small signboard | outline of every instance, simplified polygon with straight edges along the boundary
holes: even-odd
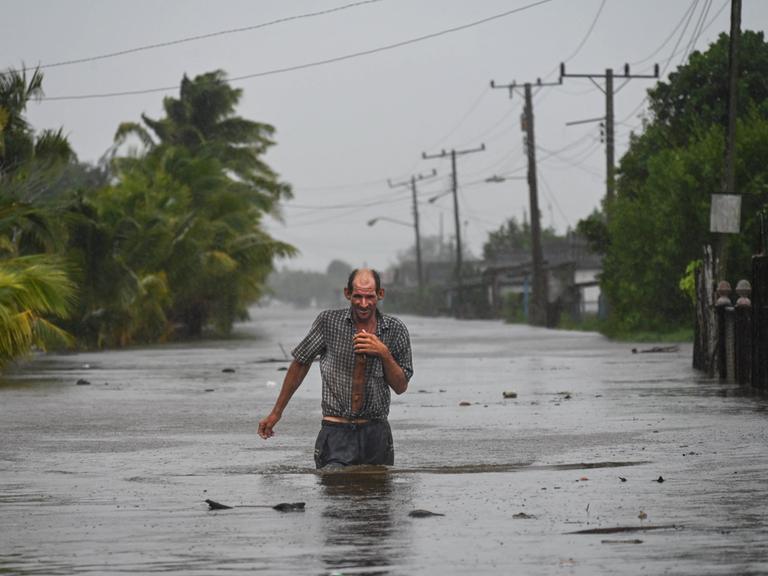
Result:
[[[710,231],[717,233],[729,233],[736,234],[740,232],[741,195],[711,194],[711,201],[710,224]]]

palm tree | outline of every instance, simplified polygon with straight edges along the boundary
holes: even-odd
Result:
[[[42,95],[42,75],[37,69],[29,80],[24,72],[10,71],[0,74],[0,367],[35,347],[43,350],[50,344],[70,344],[72,340],[69,335],[50,321],[52,317],[66,317],[73,304],[74,287],[61,262],[52,252],[60,245],[59,232],[50,213],[50,207],[39,201],[54,174],[54,168],[73,160],[74,154],[62,131],[45,131],[36,136],[24,115],[29,101]]]
[[[72,338],[46,318],[50,316],[65,317],[73,303],[74,285],[61,268],[46,255],[35,255],[4,260],[0,260],[0,368],[12,360],[27,353],[34,347],[45,350],[49,345],[71,345]]]
[[[290,190],[261,158],[272,144],[273,127],[234,115],[242,91],[227,85],[223,71],[216,71],[190,79],[183,77],[179,98],[164,99],[165,117],[157,121],[142,115],[143,124],[123,123],[117,131],[115,151],[129,135],[136,135],[146,147],[143,154],[113,159],[121,182],[104,194],[100,200],[102,211],[121,216],[113,222],[125,231],[121,245],[121,257],[139,276],[165,271],[172,301],[167,311],[168,322],[183,326],[188,335],[199,335],[206,325],[213,324],[219,331],[228,332],[234,321],[246,317],[247,305],[260,296],[274,259],[295,253],[293,247],[275,240],[262,230],[260,222],[264,212],[277,213],[277,200],[290,196]]]

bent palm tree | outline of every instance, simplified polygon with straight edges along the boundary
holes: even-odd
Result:
[[[47,255],[34,255],[0,261],[0,367],[36,347],[45,350],[50,346],[67,345],[71,343],[72,337],[46,319],[51,316],[66,317],[72,305],[74,296],[74,286],[63,270]]]

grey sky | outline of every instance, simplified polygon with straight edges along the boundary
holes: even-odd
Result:
[[[488,232],[513,215],[521,220],[529,202],[524,179],[486,185],[483,180],[493,174],[526,174],[519,118],[522,99],[488,87],[491,78],[501,83],[557,79],[556,67],[584,44],[568,62],[566,71],[594,73],[630,62],[634,73],[650,73],[654,62],[672,72],[687,53],[697,21],[709,0],[553,0],[514,14],[430,40],[337,63],[236,82],[245,91],[238,114],[275,125],[277,143],[267,160],[295,190],[295,199],[284,206],[284,223],[268,221],[271,234],[297,246],[303,254],[287,264],[291,267],[323,270],[332,258],[384,268],[413,243],[413,229],[383,221],[369,228],[367,220],[382,216],[411,222],[411,204],[407,189],[388,189],[386,178],[398,180],[436,168],[441,177],[422,187],[420,211],[423,235],[437,235],[442,214],[446,239],[454,232],[450,195],[430,205],[426,198],[448,188],[449,161],[421,159],[421,153],[486,145],[486,151],[459,159],[461,215],[469,248],[478,255]],[[382,0],[329,14],[93,62],[45,69],[44,89],[49,97],[177,86],[184,72],[191,76],[221,67],[233,77],[364,51],[451,28],[532,4],[537,0]],[[350,4],[353,0],[236,0],[208,1],[1,0],[2,69],[79,58],[265,22]],[[535,99],[542,221],[561,232],[592,211],[604,194],[605,157],[597,123],[566,127],[565,122],[604,115],[604,95],[588,80],[566,79],[562,87],[542,89]],[[29,116],[36,129],[64,127],[81,160],[94,161],[108,148],[119,122],[161,115],[162,92],[144,95],[69,101],[45,101],[31,105]],[[617,160],[626,147],[630,130],[639,126],[647,80],[632,80],[615,95]],[[704,30],[695,39],[695,47],[702,50],[730,25],[726,0],[711,0]],[[743,0],[742,29],[764,30],[768,21],[768,1]],[[663,43],[693,4],[693,15],[686,30],[684,22],[652,59],[648,59]],[[586,34],[600,12],[591,35]]]

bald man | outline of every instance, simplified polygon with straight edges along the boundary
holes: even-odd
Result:
[[[413,372],[411,346],[407,328],[398,318],[381,313],[376,306],[385,294],[376,270],[359,269],[350,274],[343,294],[350,303],[348,308],[324,311],[316,319],[306,337],[292,352],[293,360],[286,374],[280,393],[270,414],[259,422],[258,434],[265,439],[270,438],[290,399],[303,381],[315,358],[319,356],[322,385],[322,421],[314,453],[316,468],[335,468],[352,465],[394,465],[394,450],[391,430],[387,419],[390,405],[390,389],[399,395],[405,392]]]

